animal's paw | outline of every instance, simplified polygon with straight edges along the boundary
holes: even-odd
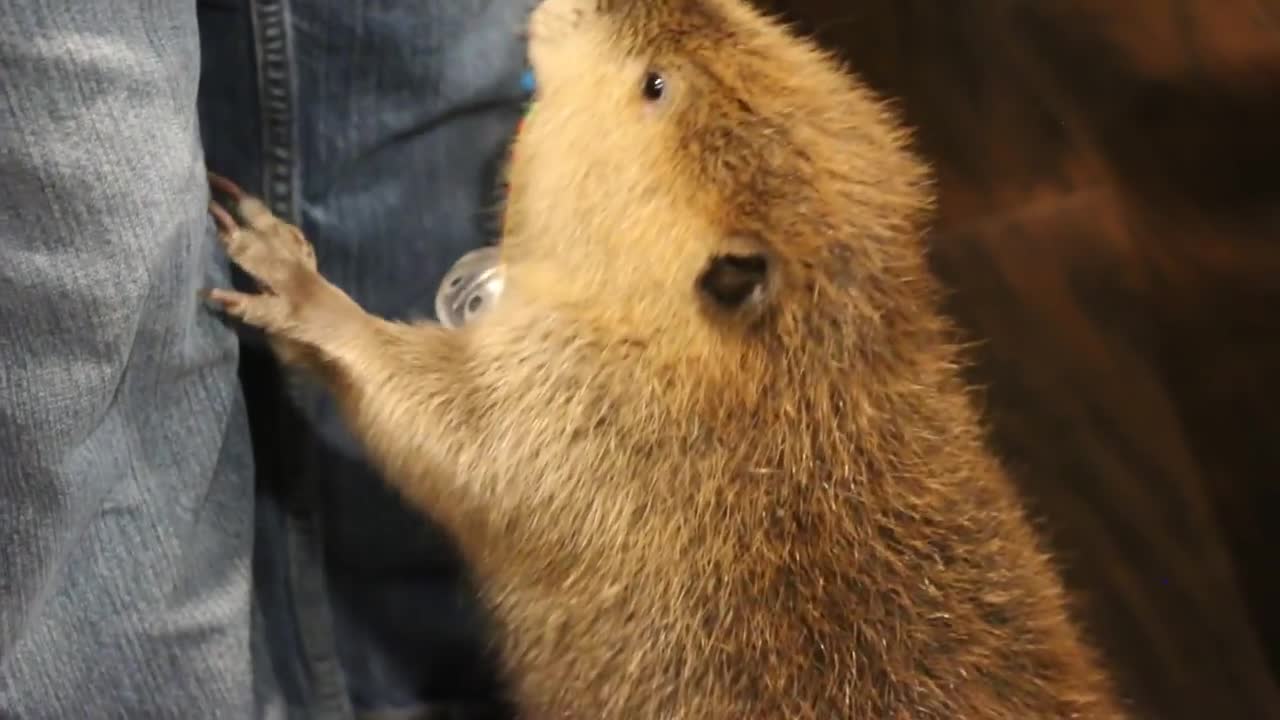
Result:
[[[210,202],[210,211],[218,227],[218,234],[231,260],[257,282],[261,293],[244,293],[227,289],[210,290],[207,299],[226,313],[268,333],[278,351],[291,356],[290,346],[316,347],[325,334],[324,326],[333,324],[334,318],[325,315],[335,305],[328,301],[342,294],[318,273],[314,250],[298,228],[278,218],[259,200],[249,195],[229,180],[210,173],[209,180],[212,190],[226,198],[224,204]]]

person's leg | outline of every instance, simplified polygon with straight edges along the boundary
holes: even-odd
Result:
[[[240,377],[246,399],[255,464],[254,550],[253,577],[256,680],[260,695],[285,707],[284,715],[299,720],[348,720],[353,715],[337,658],[319,554],[322,540],[314,530],[314,488],[296,476],[296,451],[279,439],[298,423],[277,400],[280,377],[251,334],[242,334]],[[287,35],[288,0],[200,0],[197,4],[202,68],[197,102],[206,167],[237,178],[260,194],[267,163],[290,157],[290,145],[279,146],[274,141],[292,134],[278,123],[278,107],[291,107],[292,64]]]
[[[196,119],[199,54],[194,3],[126,0],[0,0],[0,716],[18,718],[144,717],[159,718],[254,717],[251,645],[250,559],[253,537],[252,463],[237,373],[235,335],[200,304],[198,290],[226,280],[206,210],[208,194]]]
[[[322,265],[351,293],[390,316],[432,314],[436,285],[457,257],[497,235],[498,168],[525,99],[520,81],[524,58],[521,28],[533,0],[412,4],[394,7],[362,0],[204,0],[200,13],[204,60],[200,107],[208,166],[264,198],[276,214],[304,226],[315,240]],[[298,717],[343,717],[355,708],[360,718],[501,717],[501,708],[490,708],[494,687],[481,645],[481,624],[452,551],[421,514],[407,510],[368,468],[323,395],[303,385],[292,397],[255,333],[246,333],[242,366],[256,450],[258,487],[255,593],[260,599],[268,664]]]
[[[498,171],[525,99],[519,80],[524,66],[523,25],[532,1],[387,3],[353,0],[283,1],[257,2],[260,127],[239,135],[261,144],[262,167],[250,168],[223,139],[210,137],[210,168],[260,193],[276,213],[302,225],[313,239],[326,274],[369,307],[391,317],[433,314],[436,288],[447,269],[461,254],[497,237]],[[329,650],[338,645],[344,687],[361,717],[420,717],[444,707],[470,706],[464,715],[471,718],[495,691],[481,646],[482,625],[449,545],[420,513],[409,511],[368,467],[323,394],[306,389],[286,399],[281,382],[255,382],[250,397],[260,454],[259,483],[277,494],[260,506],[269,512],[276,496],[288,497],[292,515],[262,513],[288,542],[263,542],[259,555],[288,567],[296,581],[285,598],[291,603],[314,694],[333,691]],[[319,523],[326,577],[317,581],[308,536],[294,529],[310,511]],[[206,133],[220,133],[246,118],[208,106]],[[247,344],[248,368],[259,364],[263,351]]]

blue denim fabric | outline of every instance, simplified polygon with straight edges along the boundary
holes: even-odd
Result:
[[[139,0],[0,0],[0,718],[241,718],[254,716],[251,629],[252,466],[243,399],[236,381],[236,336],[199,304],[197,289],[226,278],[205,208],[208,199],[196,118],[199,46],[193,6]]]
[[[197,303],[197,289],[228,281],[205,211],[204,163],[265,197],[279,214],[299,223],[315,242],[324,272],[376,313],[431,316],[435,285],[457,256],[493,237],[496,171],[520,110],[521,28],[530,0],[476,0],[398,4],[367,0],[201,0],[195,5],[144,0],[0,0],[0,718],[347,718],[486,698],[494,689],[478,640],[485,632],[451,547],[420,516],[404,508],[368,470],[325,398],[308,389],[289,390],[260,344],[251,340],[238,352],[235,334]]]
[[[457,257],[497,236],[498,170],[524,103],[522,31],[531,0],[469,0],[445,3],[389,3],[370,0],[259,0],[246,9],[233,3],[207,4],[200,13],[205,63],[201,110],[210,165],[263,196],[278,214],[297,221],[315,244],[322,272],[373,312],[387,317],[432,316],[437,284]],[[406,509],[366,465],[326,396],[303,384],[285,387],[259,343],[245,348],[245,379],[259,452],[258,577],[277,679],[295,705],[340,718],[348,701],[357,712],[420,709],[427,705],[480,705],[495,692],[481,642],[486,630],[465,583],[464,570],[452,547],[421,514]]]

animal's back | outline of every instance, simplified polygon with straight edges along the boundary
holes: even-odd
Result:
[[[547,0],[534,17],[530,48],[542,93],[515,151],[509,260],[511,315],[496,312],[486,332],[546,354],[521,383],[510,381],[510,346],[494,344],[492,386],[519,395],[527,414],[511,423],[548,428],[519,467],[539,467],[537,506],[563,514],[532,527],[519,557],[493,570],[499,614],[508,620],[508,654],[534,708],[584,717],[1114,717],[1107,682],[1068,618],[1061,586],[983,438],[977,416],[958,375],[958,354],[918,237],[931,202],[926,174],[885,106],[817,51],[738,2],[711,0],[601,3]],[[738,260],[728,278],[714,275],[716,258]],[[657,73],[665,93],[650,93]]]

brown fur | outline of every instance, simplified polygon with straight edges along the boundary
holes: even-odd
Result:
[[[957,356],[918,237],[930,203],[926,170],[906,149],[906,137],[885,107],[814,48],[734,0],[547,0],[532,18],[530,56],[539,78],[539,102],[519,139],[512,163],[505,294],[488,314],[458,331],[372,318],[318,275],[302,236],[243,196],[235,198],[247,229],[218,213],[231,256],[268,288],[262,296],[215,291],[213,298],[233,314],[272,332],[286,360],[319,371],[390,482],[456,534],[504,631],[501,650],[521,713],[528,718],[741,720],[751,718],[1119,718],[1106,681],[1066,615],[1062,590],[1000,467],[983,444],[978,419],[957,373]],[[748,255],[768,262],[765,283],[740,307],[721,306],[699,289],[714,257]],[[657,103],[642,97],[642,80],[651,68],[662,71],[669,92]]]

